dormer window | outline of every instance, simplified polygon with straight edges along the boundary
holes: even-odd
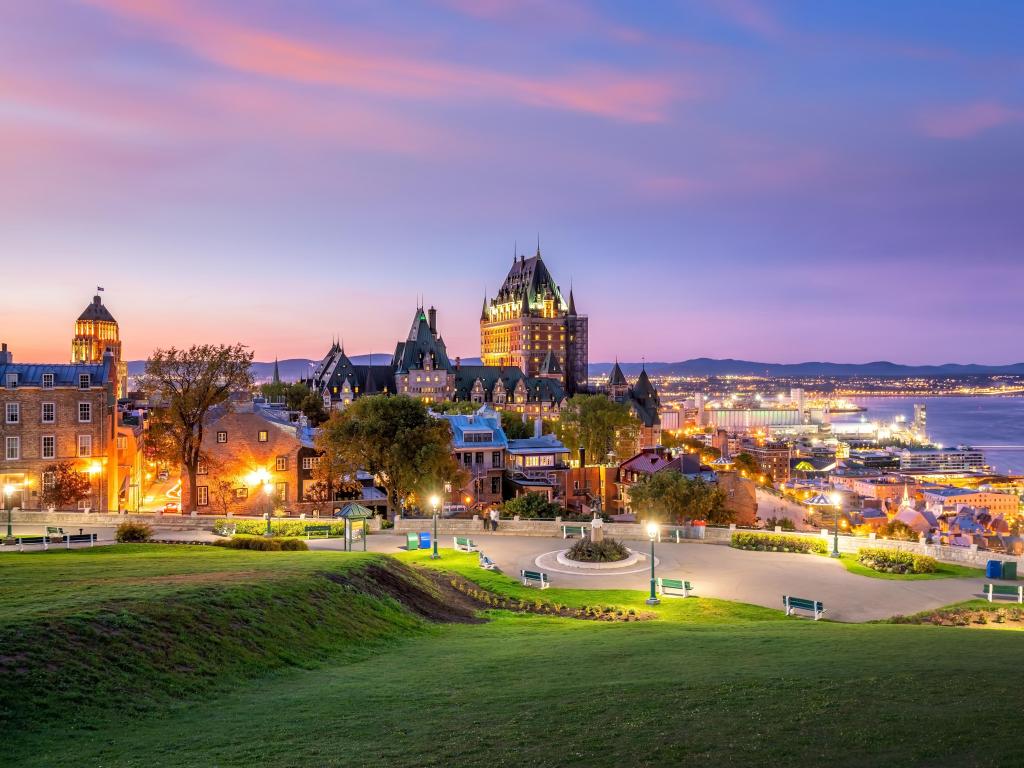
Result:
[[[91,386],[91,375],[87,373],[79,374],[79,389],[89,389]]]
[[[5,384],[6,388],[11,389],[17,388],[18,384],[18,373],[7,373],[5,379]]]
[[[42,389],[52,389],[54,386],[54,373],[43,373],[42,376]]]

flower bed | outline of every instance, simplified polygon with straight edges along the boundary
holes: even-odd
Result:
[[[938,569],[938,561],[933,557],[895,550],[876,548],[865,548],[858,551],[857,558],[859,563],[873,570],[885,573],[902,574],[912,574],[935,573]]]
[[[823,539],[776,534],[736,532],[731,536],[731,546],[745,550],[825,554],[827,550],[827,544]]]
[[[593,563],[617,562],[628,559],[631,553],[622,543],[614,539],[605,539],[599,542],[594,542],[586,538],[581,538],[564,554],[568,559],[580,562]]]

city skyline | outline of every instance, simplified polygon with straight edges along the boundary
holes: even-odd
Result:
[[[531,256],[537,238],[554,275],[590,319],[590,360],[677,360],[701,357],[788,361],[1014,364],[1022,322],[1016,309],[1024,275],[1017,253],[1024,227],[1016,210],[1022,150],[1024,60],[1014,35],[1024,10],[1009,2],[958,8],[911,2],[898,7],[822,6],[796,13],[787,5],[724,0],[653,6],[440,1],[418,5],[297,3],[290,14],[270,4],[91,1],[0,8],[0,131],[0,245],[8,288],[0,310],[1,336],[20,361],[69,359],[70,327],[98,283],[122,330],[125,359],[142,359],[157,346],[240,341],[262,359],[322,356],[332,336],[342,336],[352,354],[391,351],[418,299],[437,307],[445,339],[455,355],[478,356],[480,300],[498,290],[514,249]]]

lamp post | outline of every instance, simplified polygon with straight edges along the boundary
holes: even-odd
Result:
[[[273,492],[273,487],[271,483],[267,482],[263,484],[263,488],[267,501],[267,508],[266,517],[267,523],[265,536],[270,538],[273,534],[271,525],[272,513],[272,504],[271,495]]]
[[[645,602],[649,605],[657,605],[661,601],[657,598],[656,589],[655,564],[655,541],[658,535],[659,527],[657,523],[653,522],[647,523],[647,531],[650,541],[650,557],[651,565],[650,588],[650,596]]]
[[[838,545],[839,513],[841,501],[841,497],[839,493],[834,493],[830,496],[834,509],[834,533],[833,550],[830,556],[833,558],[839,558],[840,556]]]
[[[7,539],[13,539],[12,526],[12,498],[15,488],[13,484],[8,483],[3,486],[3,492],[5,501],[5,505],[7,513]]]
[[[431,559],[439,559],[437,536],[438,536],[438,511],[440,500],[438,496],[434,493],[429,500],[433,510],[433,534],[432,541],[433,549]]]

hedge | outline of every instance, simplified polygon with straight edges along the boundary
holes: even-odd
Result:
[[[336,537],[344,537],[344,521],[314,518],[301,520],[286,519],[271,519],[271,529],[274,536],[304,537],[306,526],[315,526],[330,525],[330,535]],[[263,535],[266,531],[266,520],[218,519],[214,525],[213,532],[217,535],[229,535],[233,527],[236,534]],[[358,524],[353,520],[353,529],[358,530]]]
[[[865,548],[858,551],[857,559],[863,565],[873,570],[886,573],[903,574],[912,574],[935,573],[938,569],[938,561],[933,557],[895,550],[876,548]]]
[[[827,550],[827,544],[823,539],[777,534],[771,534],[736,532],[731,536],[731,546],[746,550],[825,554]]]
[[[307,551],[308,547],[305,541],[300,539],[286,539],[255,536],[236,536],[229,539],[216,541],[213,545],[227,548],[266,551]]]

